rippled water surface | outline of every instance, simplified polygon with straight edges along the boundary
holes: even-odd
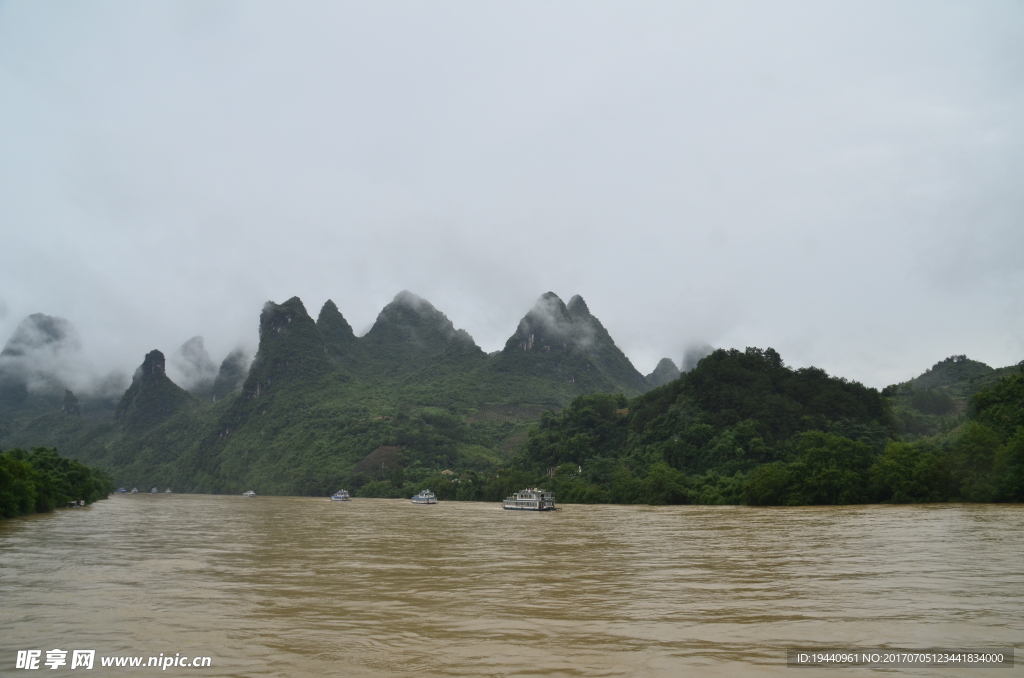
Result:
[[[362,499],[336,504],[323,499],[178,495],[120,495],[87,508],[0,522],[0,675],[12,675],[17,649],[96,649],[98,655],[208,654],[214,666],[204,669],[168,669],[165,674],[219,676],[548,676],[815,675],[818,669],[786,669],[785,650],[797,646],[922,648],[1024,646],[1024,507],[973,505],[784,508],[569,506],[555,513],[508,512],[493,504],[448,502],[418,507],[406,501]],[[910,675],[977,675],[977,669],[930,669],[902,669]],[[99,669],[95,674],[152,674],[153,670]],[[868,674],[867,669],[831,669],[819,675]],[[981,675],[1006,676],[1024,674],[1020,665]],[[44,669],[47,675],[77,675],[72,671]]]

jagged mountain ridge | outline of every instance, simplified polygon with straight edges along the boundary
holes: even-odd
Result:
[[[258,351],[247,371],[244,354],[233,352],[221,365],[213,385],[196,398],[170,381],[161,351],[151,351],[121,399],[110,426],[102,428],[73,414],[73,394],[51,408],[55,414],[37,418],[15,437],[20,444],[31,433],[31,444],[57,444],[66,452],[112,470],[120,483],[170,485],[186,491],[236,491],[247,483],[266,492],[308,493],[326,477],[341,477],[381,444],[402,450],[404,464],[466,467],[495,465],[499,449],[513,449],[544,406],[561,408],[577,395],[603,390],[638,394],[648,386],[578,295],[566,306],[555,294],[544,295],[517,328],[506,350],[489,356],[432,304],[408,292],[401,292],[381,312],[368,334],[358,338],[333,301],[325,302],[315,323],[298,297],[265,305],[260,314]],[[179,351],[208,376],[210,368],[199,338],[193,338]],[[534,346],[515,347],[530,329]],[[561,314],[554,321],[543,313],[546,304]],[[8,444],[9,436],[0,429],[0,442]]]
[[[283,487],[303,486],[324,471],[321,465],[307,466],[310,455],[350,469],[380,444],[402,447],[413,457],[445,465],[458,465],[470,451],[461,434],[450,430],[464,425],[449,415],[425,414],[439,407],[451,412],[472,412],[490,402],[523,404],[551,402],[560,407],[577,394],[591,392],[609,384],[621,389],[623,385],[605,377],[604,382],[568,384],[559,374],[523,375],[522,370],[496,369],[501,356],[487,357],[466,332],[455,328],[446,316],[424,300],[404,291],[382,310],[370,332],[357,338],[333,302],[325,303],[315,324],[297,297],[281,304],[267,303],[261,316],[260,346],[242,393],[220,414],[214,432],[196,449],[195,465],[212,478],[252,477],[252,468],[261,469]],[[571,359],[590,360],[595,375],[609,352],[614,367],[616,359],[632,367],[579,298],[566,313],[576,344],[567,354]],[[526,422],[497,426],[506,432],[490,444],[496,446]],[[367,416],[375,410],[399,412],[396,421],[389,416]],[[423,412],[406,425],[396,424],[408,413]],[[310,433],[333,429],[326,439]],[[473,457],[490,454],[477,445]],[[313,447],[306,453],[297,450],[296,444]],[[333,403],[348,403],[344,411],[336,410]],[[413,435],[405,426],[423,429]],[[639,391],[628,383],[624,386],[632,393]],[[333,447],[328,440],[338,440],[341,447]],[[541,352],[541,362],[549,358],[548,352]]]

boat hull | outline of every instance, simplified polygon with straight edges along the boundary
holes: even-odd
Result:
[[[503,506],[503,510],[530,511],[553,511],[557,509],[554,507],[533,507],[511,506]]]

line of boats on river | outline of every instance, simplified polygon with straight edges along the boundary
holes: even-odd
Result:
[[[552,492],[537,488],[527,488],[505,498],[502,503],[502,508],[506,510],[533,511],[551,511],[558,510],[555,506],[555,498]],[[411,503],[419,505],[429,505],[439,503],[436,495],[429,489],[425,489],[411,497]],[[352,501],[349,494],[345,489],[341,489],[330,496],[329,501]],[[241,495],[246,498],[253,498],[257,496],[254,490],[248,490]],[[153,487],[149,494],[158,494],[158,487]],[[138,489],[133,487],[130,494],[139,494]],[[116,492],[121,493],[127,493],[126,489],[122,487]],[[164,494],[172,494],[171,488],[167,488]]]
[[[557,510],[555,506],[555,498],[552,492],[537,488],[527,488],[507,497],[503,502],[502,509],[509,510],[532,511],[550,511]],[[429,505],[439,503],[436,495],[429,489],[425,489],[411,497],[411,503],[419,505]],[[340,489],[329,497],[329,501],[352,501],[349,494],[345,489]],[[241,496],[251,498],[256,496],[255,491],[249,490]]]

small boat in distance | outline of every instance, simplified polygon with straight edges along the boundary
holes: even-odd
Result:
[[[430,489],[426,489],[411,498],[411,502],[414,504],[437,504],[437,499],[435,494]]]
[[[503,509],[512,510],[549,511],[555,510],[554,493],[536,488],[528,488],[506,498],[503,502]]]
[[[172,492],[171,488],[167,488],[165,491],[165,494],[171,494]]]
[[[331,495],[330,500],[333,501],[350,501],[350,497],[346,490],[342,489]]]
[[[131,494],[136,494],[138,493],[138,489],[134,487],[133,488],[131,491]]]
[[[241,495],[244,497],[251,498],[256,496],[255,492],[251,490],[245,492]]]
[[[124,487],[120,487],[117,492],[120,493],[126,493],[127,491]]]
[[[158,493],[158,489],[155,485],[151,490],[152,495],[153,494],[157,494]]]

